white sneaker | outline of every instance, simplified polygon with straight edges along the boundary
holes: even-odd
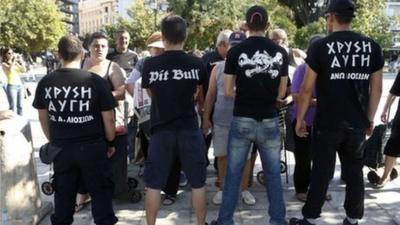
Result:
[[[222,194],[223,192],[221,191],[219,191],[214,195],[213,200],[212,200],[215,205],[219,205],[222,204]]]
[[[250,205],[255,205],[256,201],[256,200],[252,194],[247,190],[246,190],[242,192],[242,198],[245,204]]]

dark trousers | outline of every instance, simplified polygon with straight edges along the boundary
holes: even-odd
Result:
[[[142,152],[145,159],[147,159],[148,153],[149,141],[146,134],[144,130],[139,126],[138,136],[139,136]]]
[[[63,149],[56,158],[54,162],[54,175],[53,186],[55,190],[54,200],[55,208],[51,218],[52,225],[71,225],[73,222],[73,215],[75,211],[75,204],[76,196],[80,182],[83,182],[92,198],[92,212],[95,224],[100,225],[114,225],[118,220],[115,216],[112,205],[113,183],[111,179],[111,171],[110,162],[106,154],[107,149],[106,144],[103,140],[99,140],[92,143],[69,144],[61,146]]]
[[[293,120],[292,126],[294,133],[294,142],[295,146],[294,150],[295,164],[293,179],[294,179],[294,185],[296,193],[307,193],[310,182],[311,168],[311,135],[310,135],[305,138],[298,137],[295,132],[296,120]],[[307,125],[307,132],[311,133],[311,127]]]
[[[362,168],[363,166],[363,151],[361,146],[365,138],[365,134],[364,130],[346,129],[334,129],[330,130],[315,130],[313,137],[313,159],[313,163],[311,175],[311,181],[307,199],[302,211],[305,218],[319,218],[325,198],[329,183],[335,171],[336,152],[341,155],[343,172],[346,179],[346,193],[344,205],[345,210],[348,217],[361,219],[364,211],[364,184]]]
[[[136,122],[132,121],[135,120],[132,117],[132,120],[129,124],[128,122],[128,132],[127,136],[128,142],[128,155],[130,160],[132,160],[134,159],[135,151],[135,141],[138,127]]]
[[[127,135],[120,135],[115,137],[115,152],[113,156],[111,158],[112,178],[115,185],[114,196],[117,197],[123,194],[128,192],[127,173],[127,160],[128,142]]]
[[[171,168],[170,174],[169,175],[166,186],[163,189],[163,190],[167,195],[171,195],[176,196],[177,192],[178,192],[180,179],[181,164],[179,158],[177,157]]]

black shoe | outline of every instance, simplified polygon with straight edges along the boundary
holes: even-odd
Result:
[[[210,224],[211,225],[218,225],[218,224],[217,220],[212,220]]]
[[[289,225],[315,225],[311,223],[310,223],[305,219],[290,218],[292,219],[289,220]]]
[[[343,221],[343,225],[358,225],[358,222],[354,224],[350,223],[347,219],[346,217]]]

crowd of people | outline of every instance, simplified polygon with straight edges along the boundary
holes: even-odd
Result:
[[[315,34],[310,39],[307,51],[290,48],[286,31],[274,28],[267,37],[266,32],[270,28],[269,15],[264,7],[251,6],[245,14],[246,21],[238,31],[224,30],[218,34],[214,51],[205,54],[183,51],[187,33],[187,22],[178,15],[167,15],[161,22],[161,31],[151,35],[146,42],[149,54],[141,58],[129,48],[129,33],[124,30],[117,31],[114,36],[116,45],[113,51],[109,51],[108,38],[103,32],[94,32],[89,40],[88,54],[84,53],[81,41],[73,36],[65,36],[59,41],[57,56],[62,66],[40,80],[36,90],[33,105],[38,111],[42,128],[50,144],[62,149],[54,158],[54,197],[55,209],[51,219],[53,225],[73,224],[73,213],[91,201],[94,223],[101,225],[112,225],[118,221],[112,206],[112,199],[127,199],[130,191],[127,180],[127,161],[144,157],[145,203],[147,225],[155,225],[161,204],[170,205],[176,201],[180,183],[186,179],[192,190],[192,202],[198,225],[206,225],[207,201],[206,182],[209,150],[212,139],[217,173],[217,191],[211,202],[220,206],[218,217],[210,225],[234,225],[233,217],[239,197],[248,205],[254,205],[257,200],[250,191],[255,157],[260,156],[268,201],[268,212],[271,225],[314,225],[325,201],[332,199],[327,190],[334,173],[337,152],[341,162],[342,176],[346,185],[344,225],[358,224],[364,213],[363,143],[374,127],[373,123],[381,95],[384,60],[380,46],[373,40],[350,29],[356,10],[352,0],[331,0],[326,15],[328,35]],[[282,148],[292,148],[295,157],[294,184],[297,199],[306,203],[302,209],[303,218],[287,219],[281,177],[281,152]],[[396,113],[390,138],[385,148],[386,160],[385,172],[375,186],[379,188],[384,186],[400,152],[400,113]],[[2,67],[8,79],[7,91],[13,96],[9,103],[18,110],[18,71],[23,71],[23,66],[6,53],[3,57]],[[384,123],[388,122],[388,112],[396,96],[400,95],[400,75],[398,75],[387,99],[381,118]]]

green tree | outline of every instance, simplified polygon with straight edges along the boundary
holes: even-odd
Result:
[[[33,1],[29,0],[0,0],[0,46],[8,46],[20,49],[27,52],[31,52],[54,48],[56,45],[60,37],[66,34],[66,27],[64,22],[62,21],[63,17],[58,8],[54,0],[37,0]]]
[[[297,48],[305,49],[308,47],[308,43],[311,36],[317,34],[325,34],[326,32],[326,22],[324,18],[320,17],[319,20],[308,24],[298,29],[297,30],[295,34],[294,41],[294,46],[299,47]]]
[[[224,29],[231,29],[236,30],[241,22],[245,19],[245,13],[249,7],[256,4],[264,6],[269,12],[271,16],[271,22],[273,27],[279,27],[288,30],[295,30],[296,28],[291,20],[292,12],[286,7],[278,5],[277,0],[260,0],[256,1],[252,0],[230,0],[232,1],[220,0],[169,0],[170,5],[174,13],[182,16],[188,23],[188,39],[186,44],[186,48],[191,49],[195,48],[202,49],[213,45],[219,32]]]
[[[392,41],[393,35],[389,32],[390,22],[390,18],[386,15],[384,10],[385,6],[385,0],[376,0],[372,1],[368,0],[355,0],[356,8],[356,16],[353,22],[352,26],[354,30],[363,34],[375,40],[384,48],[390,47]],[[295,37],[295,45],[301,48],[305,48],[308,42],[309,37],[314,34],[319,33],[326,33],[326,24],[322,16],[318,20],[307,24],[297,30]],[[326,4],[323,8],[327,8]]]
[[[383,48],[391,47],[393,35],[389,32],[390,23],[390,19],[385,13],[385,0],[376,0],[372,1],[368,0],[359,0],[355,1],[357,8],[357,15],[353,23],[353,29],[373,39],[379,43]]]
[[[159,22],[163,15],[163,13],[159,12],[153,12],[151,9],[146,8],[144,4],[144,0],[137,0],[133,6],[128,11],[128,19],[119,18],[115,24],[105,26],[104,28],[108,35],[112,38],[116,30],[122,29],[126,29],[130,33],[131,39],[130,44],[130,48],[134,48],[145,49],[146,47],[145,42],[147,39],[154,31],[159,29]],[[156,24],[154,20],[156,13],[157,13],[156,18]],[[113,46],[113,41],[109,44]],[[157,25],[155,28],[155,24]]]
[[[188,22],[188,37],[186,45],[186,48],[191,49],[203,49],[212,46],[219,32],[224,29],[232,29],[239,24],[243,17],[243,10],[246,2],[239,0],[233,0],[229,1],[223,0],[190,0],[186,1],[180,0],[169,0],[169,3],[174,13],[182,16]]]
[[[295,21],[296,26],[300,28],[318,20],[320,16],[324,15],[324,9],[327,4],[329,0],[295,0],[297,1],[289,0],[278,0],[279,3],[288,7],[293,11],[294,15],[293,17]]]

